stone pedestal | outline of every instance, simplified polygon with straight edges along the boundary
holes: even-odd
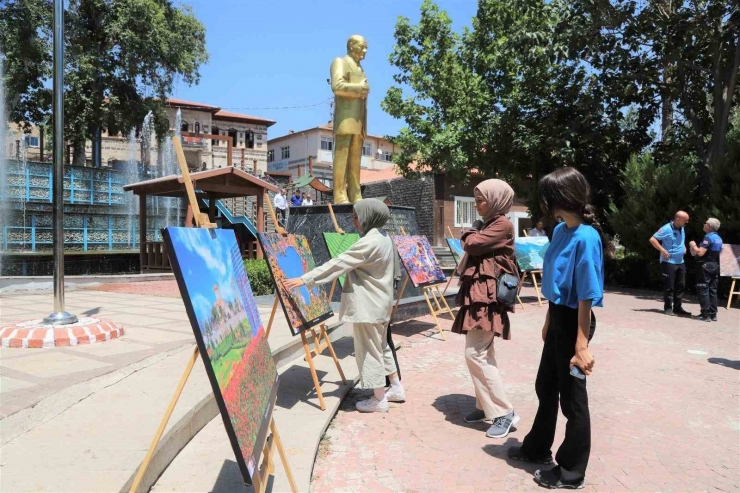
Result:
[[[291,208],[286,229],[289,233],[298,234],[306,236],[317,266],[323,264],[331,258],[323,237],[323,232],[335,232],[328,206],[324,205]],[[409,235],[419,234],[419,227],[415,217],[415,209],[411,207],[389,206],[391,218],[384,229],[391,235],[401,235],[401,228]],[[353,224],[352,217],[353,206],[349,204],[332,205],[339,227],[348,233],[359,233]],[[416,288],[409,282],[406,287],[403,299],[422,295],[421,290]],[[340,301],[341,287],[337,286],[332,301]],[[404,268],[401,266],[402,284],[407,276]]]

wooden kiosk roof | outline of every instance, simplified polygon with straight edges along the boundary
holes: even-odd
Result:
[[[204,193],[214,199],[261,195],[266,191],[278,192],[277,187],[250,174],[232,167],[228,167],[211,170],[191,173],[190,177],[197,193]],[[141,182],[129,184],[123,187],[124,191],[130,191],[137,195],[145,195],[175,197],[187,197],[184,179],[182,175],[170,175]]]

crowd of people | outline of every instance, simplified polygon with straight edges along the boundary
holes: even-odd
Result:
[[[559,403],[567,422],[564,439],[555,456],[556,466],[537,470],[534,477],[540,485],[551,488],[580,488],[584,484],[591,443],[591,431],[586,379],[594,369],[595,359],[588,347],[597,323],[591,308],[603,306],[603,255],[610,252],[611,244],[606,241],[590,202],[590,187],[583,175],[573,168],[563,168],[544,177],[540,183],[542,209],[549,215],[561,219],[552,232],[552,241],[544,260],[542,291],[550,304],[542,326],[543,349],[535,386],[539,404],[532,427],[521,446],[509,449],[509,458],[544,465],[553,465],[552,453]],[[503,439],[520,419],[507,395],[495,358],[494,338],[511,339],[511,323],[508,314],[514,311],[511,284],[506,279],[519,279],[514,253],[514,229],[506,216],[513,203],[514,191],[505,181],[494,179],[481,182],[475,189],[475,207],[481,218],[461,238],[465,254],[459,263],[460,287],[457,297],[459,310],[453,323],[453,331],[466,337],[464,356],[473,382],[477,408],[464,418],[469,423],[486,421],[492,423],[485,435]],[[345,276],[339,319],[353,324],[355,351],[360,377],[360,388],[372,389],[372,396],[355,404],[360,412],[389,412],[389,402],[405,402],[406,396],[387,338],[394,299],[394,288],[401,273],[391,239],[383,227],[390,217],[388,207],[377,199],[362,199],[354,205],[353,220],[362,238],[344,253],[300,277],[284,281],[288,290],[330,283],[341,276]]]

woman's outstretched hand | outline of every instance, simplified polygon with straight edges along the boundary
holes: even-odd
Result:
[[[302,278],[298,277],[299,278],[288,279],[282,282],[286,290],[291,290],[304,286],[305,284]]]

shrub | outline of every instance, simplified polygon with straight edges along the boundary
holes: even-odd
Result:
[[[246,259],[244,262],[245,269],[255,296],[259,296],[272,294],[274,290],[274,284],[266,260],[262,259]]]

